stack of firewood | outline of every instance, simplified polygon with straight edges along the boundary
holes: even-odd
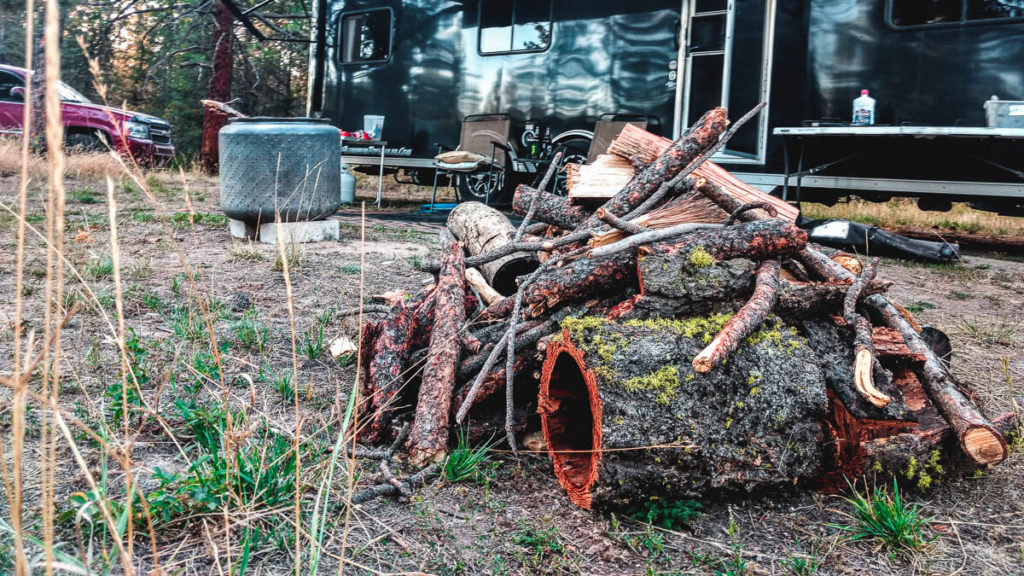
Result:
[[[500,212],[478,203],[465,203],[453,210],[441,238],[442,259],[424,265],[438,280],[418,293],[391,296],[380,320],[364,326],[361,337],[362,394],[360,440],[365,443],[388,442],[411,419],[405,446],[411,463],[419,465],[443,461],[457,424],[466,426],[472,438],[503,433],[513,451],[521,443],[550,452],[556,476],[574,503],[585,507],[622,505],[636,500],[798,482],[829,488],[870,470],[900,473],[916,463],[990,465],[1006,458],[1005,418],[990,423],[951,377],[942,333],[917,324],[909,313],[883,296],[889,284],[875,278],[876,264],[809,243],[805,232],[794,225],[794,208],[743,184],[707,160],[742,123],[728,129],[725,109],[710,111],[673,143],[630,127],[609,148],[630,168],[629,178],[597,209],[525,185],[517,188],[513,209],[525,219],[517,229]],[[576,170],[573,186],[580,186],[587,170]]]

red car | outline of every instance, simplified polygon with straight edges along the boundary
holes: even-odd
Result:
[[[65,143],[68,148],[77,148],[85,150],[105,150],[108,144],[123,154],[130,154],[140,163],[152,165],[165,165],[174,157],[174,147],[171,141],[171,126],[167,121],[149,115],[92,103],[84,96],[61,81],[58,85],[61,102],[62,118],[65,129]],[[0,133],[21,134],[23,121],[26,69],[0,64]]]

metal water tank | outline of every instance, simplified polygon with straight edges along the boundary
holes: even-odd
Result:
[[[324,219],[333,214],[339,206],[340,184],[340,141],[338,129],[330,125],[328,119],[252,117],[231,119],[219,133],[220,189],[222,209],[228,217],[252,223],[273,222],[275,212],[279,212],[282,220],[288,222]]]

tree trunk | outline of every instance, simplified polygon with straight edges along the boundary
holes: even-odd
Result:
[[[511,244],[516,230],[506,217],[495,209],[478,202],[464,202],[453,209],[448,218],[447,225],[472,256],[496,250]],[[516,279],[535,270],[538,264],[535,255],[524,252],[517,252],[477,267],[490,285],[502,295],[507,296],[515,293],[517,289]]]
[[[794,479],[813,477],[820,468],[822,428],[826,405],[825,382],[813,352],[780,323],[763,329],[767,336],[742,346],[725,365],[716,365],[709,373],[697,374],[690,362],[722,325],[714,317],[672,322],[616,322],[589,317],[566,322],[561,339],[549,345],[541,376],[540,408],[543,432],[553,459],[556,477],[574,503],[585,508],[607,508],[639,503],[654,498],[678,499],[716,489],[752,489],[758,486],[791,484]]]
[[[434,292],[434,318],[427,361],[424,368],[416,406],[416,413],[408,442],[410,460],[415,466],[442,460],[446,452],[448,437],[448,425],[452,394],[460,353],[459,334],[465,321],[465,303],[464,256],[461,246],[456,242],[449,242],[444,252],[437,287]]]
[[[232,29],[234,18],[230,11],[218,1],[215,5],[216,14],[215,27],[212,35],[213,51],[213,64],[206,99],[226,103],[231,97],[233,38]],[[206,108],[204,113],[201,140],[200,157],[203,170],[210,174],[216,174],[219,164],[219,131],[227,122],[227,115],[220,111]]]

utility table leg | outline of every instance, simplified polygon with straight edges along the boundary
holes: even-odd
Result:
[[[381,150],[380,165],[378,187],[377,197],[376,202],[378,210],[381,208],[382,198],[382,189],[384,169],[385,155],[386,144],[382,143],[381,146]]]

